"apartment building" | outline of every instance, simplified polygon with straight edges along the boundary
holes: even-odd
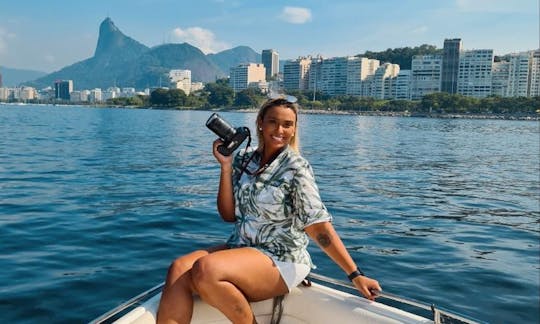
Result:
[[[347,57],[347,70],[346,95],[361,96],[363,95],[363,91],[362,91],[364,83],[368,81],[369,77],[374,75],[376,70],[380,65],[380,61],[375,59],[371,59],[362,57]]]
[[[457,89],[458,75],[460,55],[462,48],[462,43],[461,39],[456,38],[454,39],[445,39],[443,47],[442,68],[441,73],[441,91],[453,94],[457,93]]]
[[[412,57],[411,65],[410,94],[412,100],[417,100],[428,94],[441,91],[442,63],[442,57],[438,55],[417,55]]]
[[[230,77],[229,82],[232,89],[236,92],[246,89],[249,87],[260,87],[263,83],[266,84],[266,70],[263,64],[255,63],[244,63],[230,69]]]
[[[175,70],[170,70],[168,76],[171,88],[175,89],[179,89],[183,91],[187,95],[189,95],[191,91],[191,70],[173,69]]]
[[[290,60],[285,62],[283,68],[283,85],[284,89],[289,90],[297,90],[304,91],[308,90],[309,86],[308,84],[309,80],[309,70],[312,58],[310,57],[300,57],[295,60]]]
[[[530,67],[531,69],[530,73],[530,77],[529,96],[533,97],[534,96],[540,96],[540,49],[531,52],[531,63]]]
[[[492,82],[493,50],[491,49],[479,49],[477,50],[472,50],[462,51],[460,55],[459,62],[457,93],[467,96],[482,98],[489,96],[492,92],[491,90]]]
[[[266,80],[269,80],[279,74],[279,54],[276,50],[272,49],[267,49],[262,51],[261,55],[262,63],[266,69],[265,76],[266,76]]]
[[[395,80],[394,85],[392,89],[392,98],[400,100],[406,100],[411,99],[411,94],[410,87],[412,75],[412,70],[401,70],[401,68]]]
[[[509,96],[508,91],[510,79],[510,62],[504,61],[499,62],[494,62],[492,69],[492,94],[502,97],[506,97]]]
[[[371,84],[370,89],[370,95],[368,96],[378,99],[391,99],[395,80],[399,73],[400,69],[399,65],[390,63],[385,63],[378,67],[370,81]]]
[[[530,60],[531,52],[524,52],[522,53],[518,53],[510,54],[509,67],[509,75],[508,92],[508,96],[516,97],[519,96],[527,96],[529,88]]]
[[[55,94],[55,98],[58,99],[65,100],[69,100],[70,98],[70,94],[73,90],[73,81],[71,80],[56,80],[54,84]]]
[[[338,95],[343,95],[346,93],[347,83],[347,73],[348,57],[334,57],[323,60],[319,66],[320,72],[320,76],[317,80],[317,90],[318,90],[325,94],[333,96]]]

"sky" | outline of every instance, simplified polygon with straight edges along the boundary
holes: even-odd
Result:
[[[70,0],[45,1],[41,0],[4,0],[0,6],[0,66],[12,68],[34,70],[50,73],[93,56],[97,42],[100,23],[109,16],[124,34],[150,47],[168,43],[190,43],[208,54],[244,45],[260,53],[263,49],[276,49],[281,59],[294,59],[300,56],[320,54],[325,57],[356,55],[368,51],[381,51],[389,48],[412,47],[428,44],[442,49],[444,38],[461,38],[465,49],[493,49],[496,56],[540,48],[539,0],[298,0],[290,1],[268,0],[94,0],[90,1]]]

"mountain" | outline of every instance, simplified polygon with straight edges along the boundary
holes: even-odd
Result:
[[[209,54],[207,55],[224,73],[228,75],[231,67],[236,66],[242,63],[261,63],[261,55],[249,47],[245,46],[239,46],[234,48],[227,50],[214,54]]]
[[[27,80],[31,80],[42,77],[47,74],[46,72],[36,71],[33,70],[17,69],[0,66],[0,73],[2,76],[2,83],[4,87],[14,87],[23,82]]]
[[[25,84],[40,89],[54,84],[55,80],[64,79],[73,80],[75,89],[88,89],[99,88],[106,89],[111,86],[143,88],[168,84],[167,73],[172,69],[188,69],[192,71],[192,81],[211,82],[228,75],[230,67],[245,62],[260,62],[260,55],[247,46],[241,46],[215,54],[206,55],[197,48],[187,43],[179,44],[166,44],[150,48],[123,34],[110,18],[106,18],[100,25],[98,40],[94,56],[85,60],[78,62]]]

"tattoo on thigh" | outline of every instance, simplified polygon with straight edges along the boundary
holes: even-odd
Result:
[[[331,243],[331,240],[328,234],[324,233],[320,233],[319,235],[318,233],[317,239],[318,243],[324,248],[328,247]]]

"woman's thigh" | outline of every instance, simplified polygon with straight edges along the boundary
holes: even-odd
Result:
[[[217,251],[210,254],[199,259],[196,264],[198,275],[202,275],[201,280],[207,280],[209,275],[211,279],[222,281],[228,281],[237,287],[246,297],[250,301],[257,301],[266,299],[287,293],[288,289],[280,274],[279,270],[270,257],[253,248],[244,247]]]

